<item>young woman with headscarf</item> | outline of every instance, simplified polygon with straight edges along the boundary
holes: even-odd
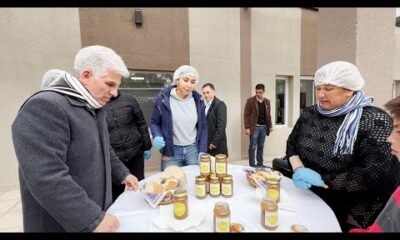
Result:
[[[201,154],[207,152],[207,124],[205,116],[205,104],[201,94],[194,90],[199,80],[199,75],[196,69],[191,66],[185,65],[181,65],[174,73],[173,79],[175,83],[174,85],[164,88],[157,97],[153,109],[151,121],[151,131],[153,138],[153,147],[160,151],[162,155],[161,166],[161,172],[167,167],[173,165],[178,166],[197,165]]]

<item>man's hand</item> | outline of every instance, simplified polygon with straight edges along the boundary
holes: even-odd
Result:
[[[211,144],[209,146],[210,151],[211,150],[218,148],[214,145],[212,144]]]
[[[138,180],[134,175],[130,174],[125,178],[124,183],[125,185],[127,190],[132,190],[137,191],[138,187],[139,189],[139,184]]]
[[[99,225],[95,228],[93,232],[116,232],[119,226],[119,222],[117,218],[115,216],[106,213],[103,218]]]
[[[245,130],[245,135],[250,135],[250,130],[251,129],[247,128]]]

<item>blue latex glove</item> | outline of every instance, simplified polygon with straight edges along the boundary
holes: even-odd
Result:
[[[151,156],[151,152],[152,151],[148,150],[144,152],[144,160],[149,160]]]
[[[159,136],[158,136],[154,138],[153,141],[153,147],[158,150],[159,150],[165,146],[165,142],[163,137]]]
[[[296,169],[293,175],[293,180],[302,180],[315,186],[324,187],[324,183],[319,173],[309,168],[302,167],[297,169]]]
[[[203,152],[199,152],[197,161],[199,165],[200,162],[201,156],[201,155],[205,154],[207,154]]]
[[[300,180],[293,180],[294,185],[298,188],[304,190],[309,189],[311,186],[311,184],[302,180],[298,179]]]

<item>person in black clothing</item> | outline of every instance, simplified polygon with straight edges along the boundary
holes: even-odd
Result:
[[[400,163],[390,153],[390,145],[387,140],[392,128],[392,120],[386,112],[379,108],[371,106],[373,99],[367,95],[361,90],[365,82],[355,65],[347,62],[337,61],[328,64],[320,68],[314,76],[318,104],[305,109],[297,121],[287,141],[286,154],[294,171],[293,180],[296,187],[302,189],[310,189],[321,197],[331,208],[335,214],[343,231],[347,232],[350,228],[359,227],[366,227],[371,225],[383,208],[399,182]]]
[[[224,154],[228,156],[227,142],[226,131],[227,113],[227,109],[226,104],[215,96],[215,89],[212,83],[207,83],[202,86],[202,91],[205,101],[206,109],[205,109],[208,131],[208,153],[214,156],[218,154]]]
[[[127,93],[118,92],[118,96],[112,98],[110,102],[106,105],[108,129],[110,138],[110,143],[118,157],[130,171],[133,175],[137,177],[139,181],[144,179],[144,159],[148,160],[150,158],[151,154],[150,150],[152,146],[147,124],[145,120],[143,112],[137,100],[134,96],[126,94]],[[114,202],[125,189],[124,186],[119,183],[113,183],[112,192]]]

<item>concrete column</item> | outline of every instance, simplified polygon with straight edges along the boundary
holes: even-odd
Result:
[[[357,66],[366,81],[364,89],[367,94],[374,97],[376,106],[380,107],[391,98],[392,90],[394,40],[395,24],[395,8],[319,8],[319,25],[317,55],[317,68],[332,61],[342,60],[351,62]]]

